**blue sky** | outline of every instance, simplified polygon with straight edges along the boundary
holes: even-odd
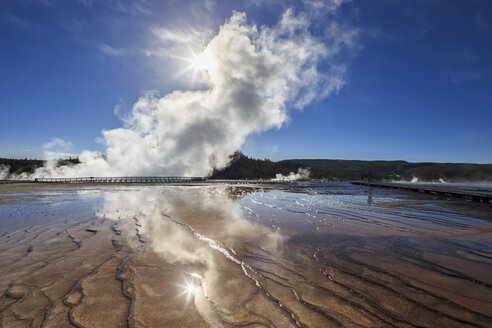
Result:
[[[389,160],[492,163],[492,1],[440,1],[354,0],[343,3],[334,19],[356,33],[355,45],[343,53],[346,66],[345,84],[339,92],[313,102],[302,110],[290,110],[290,120],[280,128],[250,135],[241,149],[249,156],[278,160],[292,158],[382,159]],[[154,90],[161,96],[173,90],[186,90],[199,87],[191,84],[190,74],[176,75],[188,64],[178,58],[163,58],[151,53],[156,50],[155,31],[161,28],[205,31],[202,35],[212,37],[234,10],[245,12],[249,21],[261,25],[273,25],[287,7],[302,8],[303,3],[292,1],[151,1],[119,1],[5,0],[0,3],[0,111],[0,157],[42,158],[47,143],[58,137],[65,142],[60,146],[64,152],[76,154],[86,149],[105,151],[100,141],[101,131],[120,127],[122,122],[115,112],[126,113],[145,91]],[[321,34],[331,21],[327,20],[313,25],[312,32]],[[203,44],[197,43],[193,50],[198,52]]]

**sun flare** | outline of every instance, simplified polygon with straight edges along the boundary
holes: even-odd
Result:
[[[202,285],[201,279],[202,280],[203,278],[199,275],[192,273],[187,274],[189,275],[191,279],[185,279],[184,284],[180,285],[178,285],[181,289],[181,293],[179,293],[179,296],[184,296],[186,300],[187,303],[194,299],[197,295],[201,289]],[[205,292],[205,288],[203,291]]]
[[[197,290],[198,286],[197,286],[192,283],[187,283],[186,288],[185,286],[185,291],[188,296],[194,296]]]
[[[216,57],[210,49],[207,48],[195,56],[193,53],[193,57],[188,60],[190,63],[190,69],[194,69],[195,73],[198,71],[202,72],[213,73],[216,68]]]

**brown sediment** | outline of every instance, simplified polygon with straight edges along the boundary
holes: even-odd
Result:
[[[485,228],[479,227],[481,228],[474,229],[470,231],[463,232],[459,232],[450,234],[451,237],[456,238],[470,237],[483,235],[487,235],[492,234],[492,228]],[[442,235],[432,234],[427,234],[424,236],[431,238],[438,238],[442,237]]]
[[[75,196],[57,202],[60,192],[77,192],[72,186],[16,187],[8,185],[0,187],[0,215],[7,213],[12,217],[0,217],[6,228],[0,232],[0,327],[350,327],[492,327],[492,225],[467,215],[466,206],[461,214],[452,208],[437,209],[419,200],[398,199],[384,203],[375,202],[371,207],[340,202],[336,197],[351,197],[349,192],[327,191],[303,193],[298,187],[294,192],[269,188],[219,186],[185,187],[98,187],[84,186],[83,191],[99,193],[87,198]],[[33,190],[48,193],[35,196],[21,194]],[[90,199],[101,201],[88,206]]]

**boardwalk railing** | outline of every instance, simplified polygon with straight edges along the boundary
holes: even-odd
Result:
[[[477,202],[487,203],[487,204],[492,202],[492,192],[488,191],[470,190],[457,187],[451,188],[453,187],[439,186],[434,186],[423,184],[414,183],[384,182],[351,181],[352,184],[357,185],[362,185],[372,187],[376,187],[406,190],[447,196],[459,198],[467,198]]]
[[[0,184],[29,183],[49,183],[72,184],[82,184],[86,183],[103,184],[120,183],[124,184],[129,183],[173,183],[196,182],[204,182],[216,184],[288,184],[293,182],[291,181],[285,181],[265,180],[261,179],[255,180],[233,180],[211,179],[211,180],[201,177],[164,177],[89,177],[65,178],[56,178],[52,177],[42,178],[37,178],[30,180],[13,179],[7,180],[0,180]]]
[[[32,183],[33,181],[34,180],[18,179],[2,179],[1,181],[0,179],[0,184],[6,184],[23,183]]]
[[[204,181],[204,178],[200,177],[80,177],[78,178],[37,178],[32,182],[41,183],[176,183],[183,182]]]

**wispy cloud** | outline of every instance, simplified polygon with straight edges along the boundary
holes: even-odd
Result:
[[[333,12],[337,10],[343,3],[349,2],[352,0],[303,0],[302,2],[307,9],[312,12],[319,13]]]
[[[44,150],[44,158],[47,160],[53,160],[66,158],[73,157],[77,157],[77,154],[68,152],[73,148],[72,142],[64,140],[60,138],[54,138],[42,146]]]
[[[266,5],[272,5],[276,3],[278,3],[278,1],[274,0],[247,0],[246,3],[248,5],[256,6],[258,7]]]
[[[31,28],[31,24],[26,21],[18,16],[11,13],[7,13],[5,16],[5,20],[11,25],[17,28],[27,30]]]
[[[83,4],[84,5],[88,7],[92,6],[92,5],[94,1],[95,0],[77,0],[78,2]]]
[[[174,44],[187,44],[185,45],[194,44],[200,44],[201,46],[205,44],[210,40],[213,35],[213,30],[205,28],[197,29],[190,26],[186,27],[176,28],[171,27],[167,28],[155,28],[151,29],[152,34],[157,37],[157,41],[163,46],[168,46]]]
[[[492,28],[492,23],[488,21],[481,15],[477,13],[475,16],[475,25],[478,29],[483,30],[491,30]]]
[[[63,140],[64,139],[58,138],[53,138],[53,139],[46,143],[41,147],[44,149],[54,149],[56,148],[61,149],[65,149],[63,150],[69,149],[74,146],[73,145],[72,142]]]
[[[359,38],[360,36],[360,31],[359,29],[347,26],[344,26],[336,22],[332,22],[325,30],[325,35],[331,43],[331,49],[334,53],[338,53],[341,48],[346,48],[352,50],[358,49],[360,46]]]
[[[117,48],[107,45],[109,44],[104,43],[100,43],[98,46],[98,49],[105,55],[109,56],[118,57],[126,54],[126,50],[125,50],[121,48]]]
[[[140,15],[138,14],[149,15],[153,13],[147,0],[135,0],[133,1],[105,1],[105,5],[112,10],[127,14],[134,15]]]
[[[467,63],[475,63],[479,61],[480,60],[480,56],[476,53],[464,48],[460,48],[462,49],[458,49],[452,53],[458,60],[463,61]]]
[[[265,145],[264,147],[266,152],[272,155],[278,152],[279,150],[279,145],[275,144],[273,145]]]
[[[155,37],[151,43],[144,51],[145,56],[151,57],[159,63],[163,60],[168,60],[169,58],[181,60],[184,64],[183,57],[192,57],[192,52],[198,53],[203,46],[207,44],[212,38],[214,33],[212,29],[204,28],[198,29],[191,26],[178,27],[156,27],[151,29],[151,33]]]
[[[444,72],[447,76],[451,78],[452,82],[460,84],[463,83],[468,83],[480,81],[489,76],[491,72],[487,70],[469,69],[457,69],[453,70],[444,70]]]
[[[335,12],[342,4],[347,3],[353,0],[302,0],[301,4],[308,13],[316,15],[323,14],[329,12]],[[282,7],[287,6],[287,1],[271,0],[247,0],[246,4],[258,7],[267,6],[278,6]]]
[[[183,28],[179,29],[169,28],[154,28],[151,32],[163,42],[180,43],[187,43],[194,42],[202,36],[203,32],[192,28]]]

